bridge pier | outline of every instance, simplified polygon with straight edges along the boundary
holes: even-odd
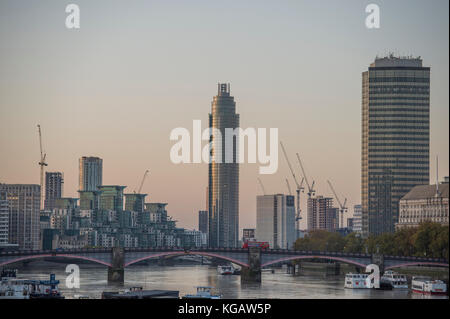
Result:
[[[241,272],[241,282],[256,282],[260,283],[261,281],[261,252],[260,248],[254,247],[250,247],[249,250],[248,255],[249,267],[242,267]]]
[[[301,269],[301,265],[300,261],[294,261],[288,264],[287,265],[287,272],[288,274],[292,274],[294,276],[299,276],[300,274]]]
[[[112,260],[111,265],[112,263],[112,267],[108,267],[108,284],[124,284],[124,248],[114,247],[111,252],[112,256]]]

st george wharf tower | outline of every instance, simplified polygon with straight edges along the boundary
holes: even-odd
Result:
[[[230,85],[218,83],[218,95],[213,97],[211,112],[209,115],[209,127],[211,131],[216,130],[220,131],[222,141],[216,146],[221,147],[221,155],[222,159],[220,163],[214,161],[215,147],[214,136],[212,133],[210,140],[213,144],[211,153],[212,158],[209,164],[208,186],[208,190],[209,243],[209,247],[237,247],[239,234],[239,167],[237,151],[237,145],[238,141],[237,137],[233,137],[233,145],[225,145],[225,135],[226,129],[234,129],[239,127],[239,114],[236,114],[236,104],[233,96],[230,95]],[[228,151],[233,151],[233,161],[229,163],[225,163],[225,151],[226,147]]]

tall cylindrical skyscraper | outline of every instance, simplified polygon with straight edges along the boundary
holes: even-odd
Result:
[[[235,129],[239,127],[239,116],[236,112],[236,104],[233,97],[230,94],[230,86],[226,84],[218,84],[218,94],[213,98],[212,105],[212,109],[209,115],[209,125],[210,129],[220,131],[221,135],[221,143],[216,143],[213,138],[217,138],[212,133],[211,141],[213,145],[212,150],[212,159],[209,165],[208,201],[209,221],[209,247],[237,247],[239,234],[239,167],[237,150],[238,138],[234,137],[232,140],[233,145],[226,145],[226,128]],[[230,164],[225,162],[226,148],[228,152],[233,151],[233,160]],[[221,148],[221,154],[222,160],[216,162],[213,155],[216,154],[216,146]]]

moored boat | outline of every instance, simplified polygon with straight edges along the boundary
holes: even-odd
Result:
[[[17,270],[3,270],[1,274],[0,289],[0,299],[64,299],[64,296],[59,291],[58,287],[59,281],[55,279],[55,275],[50,273],[50,280],[39,280],[17,279]]]
[[[104,291],[101,296],[101,299],[155,299],[168,298],[173,299],[171,298],[179,299],[179,291],[161,290],[143,290],[143,287],[132,287],[122,291],[116,292],[112,292]]]
[[[30,295],[29,288],[24,279],[18,279],[16,276],[18,271],[14,269],[3,269],[0,275],[0,299],[29,299]]]
[[[194,295],[190,294],[186,294],[186,295],[181,298],[183,299],[221,299],[221,295],[214,295],[211,293],[212,287],[204,286],[200,286],[198,287],[197,288],[197,293]]]
[[[392,288],[397,289],[408,289],[408,284],[406,276],[390,270],[384,273],[380,280],[380,284],[383,285],[390,285]]]
[[[219,275],[233,275],[235,270],[231,265],[225,266],[221,265],[223,266],[218,266],[217,270]]]
[[[359,289],[371,288],[367,285],[366,280],[369,274],[367,274],[348,273],[345,277],[344,288]]]
[[[440,280],[432,280],[431,277],[421,276],[416,276],[418,277],[413,277],[411,286],[413,292],[418,293],[434,295],[446,295],[447,293],[447,287],[446,283]]]

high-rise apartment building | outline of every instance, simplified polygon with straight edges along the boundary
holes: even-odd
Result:
[[[233,96],[230,95],[230,86],[226,84],[218,84],[218,94],[213,99],[211,112],[209,115],[209,125],[211,132],[220,131],[221,135],[221,141],[214,140],[214,135],[211,133],[212,151],[212,159],[209,165],[208,201],[209,217],[209,247],[238,247],[239,225],[239,167],[237,149],[238,138],[233,138],[232,145],[226,145],[225,136],[226,129],[234,129],[239,127],[239,116],[236,112],[236,104]],[[227,163],[225,154],[232,151],[232,161]],[[218,151],[222,158],[220,162],[213,160]],[[222,149],[215,149],[219,147]]]
[[[143,194],[131,193],[129,194],[124,194],[125,198],[125,210],[128,211],[139,212],[143,212],[144,210],[145,198],[148,194]]]
[[[55,200],[61,198],[63,195],[63,188],[64,180],[63,173],[59,172],[45,172],[45,193],[44,210],[52,210],[55,206]]]
[[[337,208],[333,208],[333,198],[319,196],[308,198],[307,205],[307,227],[308,231],[321,229],[322,230],[335,231],[338,227],[338,215],[339,213]]]
[[[362,206],[360,205],[354,205],[353,216],[353,227],[352,231],[358,233],[362,233]]]
[[[257,196],[257,214],[256,237],[259,241],[269,242],[271,248],[291,249],[296,239],[295,218],[295,213],[294,196],[279,194],[274,195],[265,195]]]
[[[17,244],[19,249],[28,250],[38,250],[40,247],[40,241],[39,237],[40,233],[40,185],[24,184],[0,184],[0,193],[6,193],[6,198],[8,202],[9,220],[9,244]]]
[[[98,187],[102,185],[102,179],[103,159],[96,157],[81,157],[79,160],[79,191],[97,191]]]
[[[208,233],[208,211],[204,211],[202,210],[198,212],[198,229],[203,233]]]
[[[429,148],[430,126],[430,68],[422,66],[421,58],[395,57],[391,55],[384,58],[377,58],[362,75],[362,184],[361,188],[362,196],[362,226],[363,236],[394,231],[394,226],[399,216],[399,200],[416,185],[429,184]]]
[[[117,211],[115,212],[123,211],[123,207],[124,203],[123,198],[123,191],[127,186],[109,185],[103,185],[99,186],[100,194],[100,209],[104,210]]]
[[[80,202],[80,210],[98,210],[100,207],[100,197],[101,191],[77,191],[79,192]]]
[[[5,191],[1,191],[0,194],[0,247],[4,245],[7,245],[9,241],[9,209],[7,197],[7,193]]]

